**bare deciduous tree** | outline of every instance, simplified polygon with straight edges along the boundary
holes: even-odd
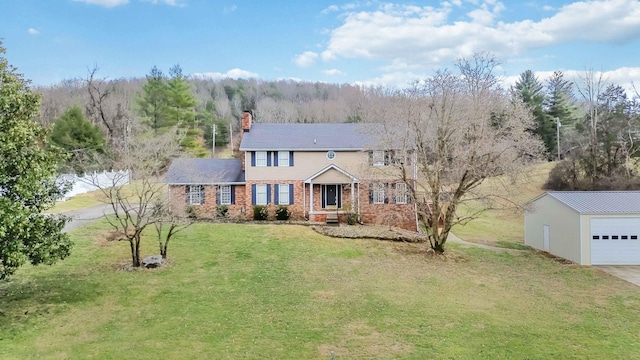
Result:
[[[90,72],[85,82],[89,98],[86,107],[86,112],[93,122],[99,124],[106,130],[107,140],[111,145],[122,146],[124,140],[130,131],[131,122],[130,105],[133,99],[133,94],[127,94],[116,86],[120,83],[97,78],[98,67],[94,67]]]
[[[194,219],[186,214],[184,205],[172,203],[168,196],[163,199],[158,199],[154,205],[154,212],[153,216],[155,219],[154,225],[155,227],[160,254],[164,260],[167,258],[168,249],[168,245],[173,236],[177,233],[185,229],[194,223]]]
[[[379,100],[375,109],[367,115],[367,121],[374,121],[383,123],[376,135],[377,145],[392,153],[387,175],[405,183],[415,203],[418,221],[428,236],[430,247],[437,252],[443,252],[451,228],[456,224],[463,224],[473,219],[481,210],[477,207],[469,207],[470,211],[459,211],[462,204],[477,201],[484,203],[482,209],[501,207],[512,204],[503,186],[497,186],[500,181],[509,181],[526,172],[525,166],[541,158],[544,148],[542,142],[528,131],[532,125],[531,113],[521,104],[512,102],[507,93],[500,88],[493,74],[497,62],[493,57],[482,54],[469,61],[464,60],[457,63],[461,74],[455,74],[445,70],[437,72],[434,76],[417,83],[411,88]],[[494,178],[491,189],[480,189],[479,185],[490,177]]]
[[[170,206],[166,201],[166,186],[161,177],[169,159],[178,154],[180,138],[175,128],[160,135],[151,137],[141,134],[127,141],[125,145],[114,149],[116,159],[111,165],[116,169],[129,170],[131,183],[125,186],[122,177],[126,175],[115,176],[109,184],[101,184],[94,180],[93,184],[102,192],[114,215],[107,218],[109,223],[114,229],[118,236],[118,240],[125,240],[129,242],[131,251],[132,263],[133,267],[139,267],[141,263],[140,251],[142,233],[148,226],[159,222],[166,223],[175,219],[173,213],[166,207]],[[173,235],[176,231],[172,230],[169,236]]]

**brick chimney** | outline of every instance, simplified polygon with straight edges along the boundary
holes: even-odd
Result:
[[[243,132],[249,132],[251,128],[252,124],[252,116],[250,112],[248,111],[244,111],[242,115],[241,122]]]

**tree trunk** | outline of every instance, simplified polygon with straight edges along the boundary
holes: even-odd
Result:
[[[140,237],[138,234],[135,238],[130,241],[132,254],[132,266],[135,267],[139,267],[141,266],[140,255]]]
[[[431,248],[436,252],[441,254],[445,252],[444,244],[439,241],[435,242],[434,242]]]
[[[134,239],[129,239],[131,253],[132,259],[132,266],[134,267],[138,267],[140,266],[138,256],[137,258],[137,253],[135,244]]]

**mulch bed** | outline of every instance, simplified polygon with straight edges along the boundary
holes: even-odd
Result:
[[[320,226],[318,225],[311,227],[317,232],[328,236],[342,238],[352,238],[373,239],[417,243],[426,241],[425,236],[417,233],[391,227],[368,225],[341,225],[339,226]]]

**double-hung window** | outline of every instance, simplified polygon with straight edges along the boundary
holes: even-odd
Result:
[[[398,166],[405,165],[403,166],[408,166],[412,165],[413,150],[396,150],[395,151],[391,151],[392,157],[392,164]]]
[[[255,187],[256,192],[255,197],[256,201],[256,205],[267,205],[268,201],[267,200],[267,185],[265,184],[256,184]]]
[[[220,202],[221,205],[230,205],[232,202],[232,195],[231,197],[232,186],[230,185],[221,185],[219,190]]]
[[[266,167],[267,165],[267,152],[265,151],[256,151],[255,154],[255,166]]]
[[[408,203],[408,199],[407,184],[405,183],[397,183],[395,184],[395,188],[394,199],[396,204],[406,204]]]
[[[385,202],[385,184],[383,183],[374,183],[372,187],[372,200],[373,204],[384,204]]]
[[[379,150],[373,150],[371,154],[371,159],[372,163],[370,163],[374,166],[384,166],[385,164],[385,151]]]
[[[202,205],[204,202],[204,186],[202,185],[190,185],[192,186],[188,186],[187,193],[187,201],[189,205]]]
[[[278,158],[277,159],[277,166],[282,167],[286,167],[291,166],[290,163],[290,152],[288,151],[278,151],[277,154]]]
[[[290,203],[290,191],[289,193],[290,188],[288,184],[279,184],[278,187],[278,204],[281,205],[289,205]]]

